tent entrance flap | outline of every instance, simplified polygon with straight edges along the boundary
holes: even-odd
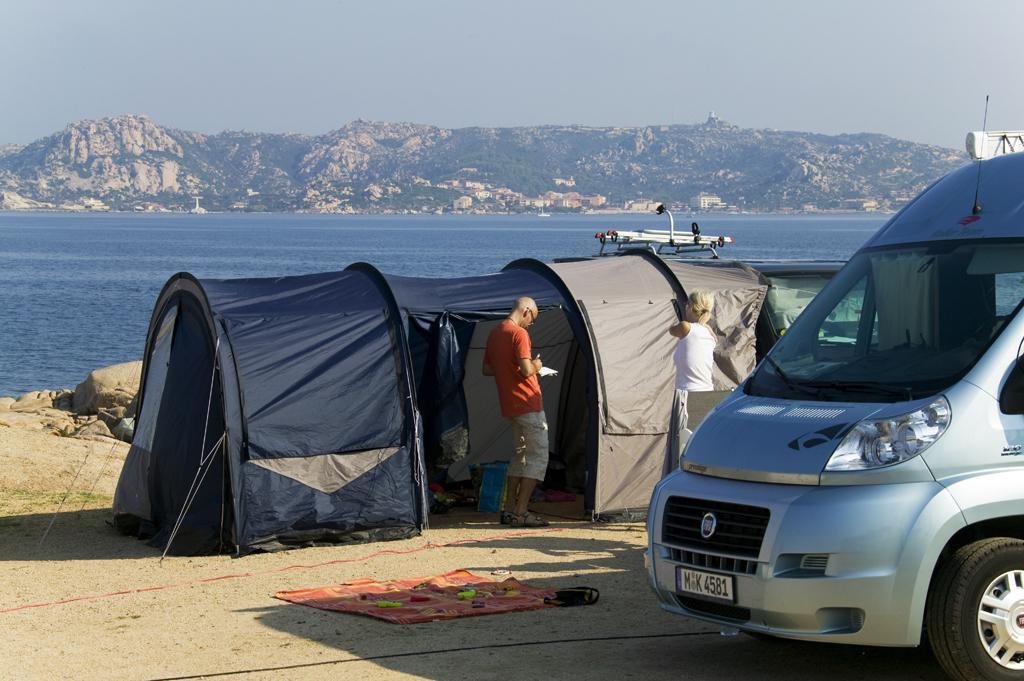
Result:
[[[157,410],[148,476],[153,530],[151,545],[165,549],[172,532],[177,527],[169,553],[176,555],[219,552],[233,545],[229,475],[221,441],[225,431],[220,377],[215,368],[214,350],[209,330],[196,305],[186,298],[182,302],[173,334],[161,399],[151,402]],[[144,412],[151,403],[147,401],[143,405]]]
[[[132,445],[121,472],[114,499],[113,510],[115,527],[122,533],[140,536],[141,523],[152,523],[148,475],[158,417],[169,366],[173,335],[178,313],[178,302],[171,302],[163,312],[152,341],[151,349],[146,359],[147,369],[143,393],[147,397],[138,415]]]
[[[430,324],[421,378],[418,382],[418,404],[423,417],[425,450],[428,465],[434,468],[445,468],[465,458],[469,453],[469,419],[463,384],[465,374],[467,351],[476,325],[473,321],[444,311]]]
[[[602,394],[603,418],[602,428],[604,433],[624,435],[653,435],[668,433],[670,407],[675,380],[672,358],[676,340],[667,331],[678,319],[673,300],[650,301],[646,300],[582,300],[578,303],[584,309],[600,351],[598,357],[598,371]]]
[[[569,348],[567,362],[563,372],[562,387],[558,408],[557,427],[552,436],[552,451],[558,455],[551,463],[545,486],[560,489],[582,490],[586,488],[588,473],[586,451],[586,438],[588,418],[586,357],[575,339]]]

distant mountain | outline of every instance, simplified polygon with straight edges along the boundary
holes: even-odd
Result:
[[[825,135],[762,129],[743,129],[711,116],[702,124],[629,128],[570,126],[446,129],[433,126],[356,121],[320,136],[237,131],[208,135],[160,126],[143,115],[125,115],[94,121],[75,122],[60,132],[27,145],[0,145],[0,207],[138,210],[188,210],[197,195],[206,210],[292,211],[433,211],[450,208],[454,199],[470,194],[472,210],[522,210],[528,199],[550,192],[580,196],[602,195],[612,207],[637,198],[684,204],[700,192],[712,193],[737,210],[798,209],[809,204],[825,210],[858,204],[894,209],[941,175],[968,160],[963,152],[871,134]],[[575,208],[580,201],[564,200],[553,205]]]

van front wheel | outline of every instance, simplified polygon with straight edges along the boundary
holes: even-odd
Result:
[[[927,635],[937,660],[951,677],[960,681],[1024,681],[1024,541],[1011,538],[995,538],[978,541],[963,547],[941,566],[929,594],[926,612]]]

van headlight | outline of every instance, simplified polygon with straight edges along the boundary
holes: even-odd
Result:
[[[826,471],[862,470],[892,465],[905,461],[921,453],[941,436],[950,422],[951,412],[948,401],[943,397],[939,397],[926,407],[898,416],[875,420],[865,420],[858,423],[841,441],[825,467]]]

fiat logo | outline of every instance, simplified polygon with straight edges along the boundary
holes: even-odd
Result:
[[[1018,628],[1020,628],[1024,629],[1024,613],[1021,613],[1016,615],[1016,624]]]
[[[709,539],[714,535],[717,527],[717,519],[714,513],[708,512],[702,518],[700,526],[700,533],[702,538]]]

